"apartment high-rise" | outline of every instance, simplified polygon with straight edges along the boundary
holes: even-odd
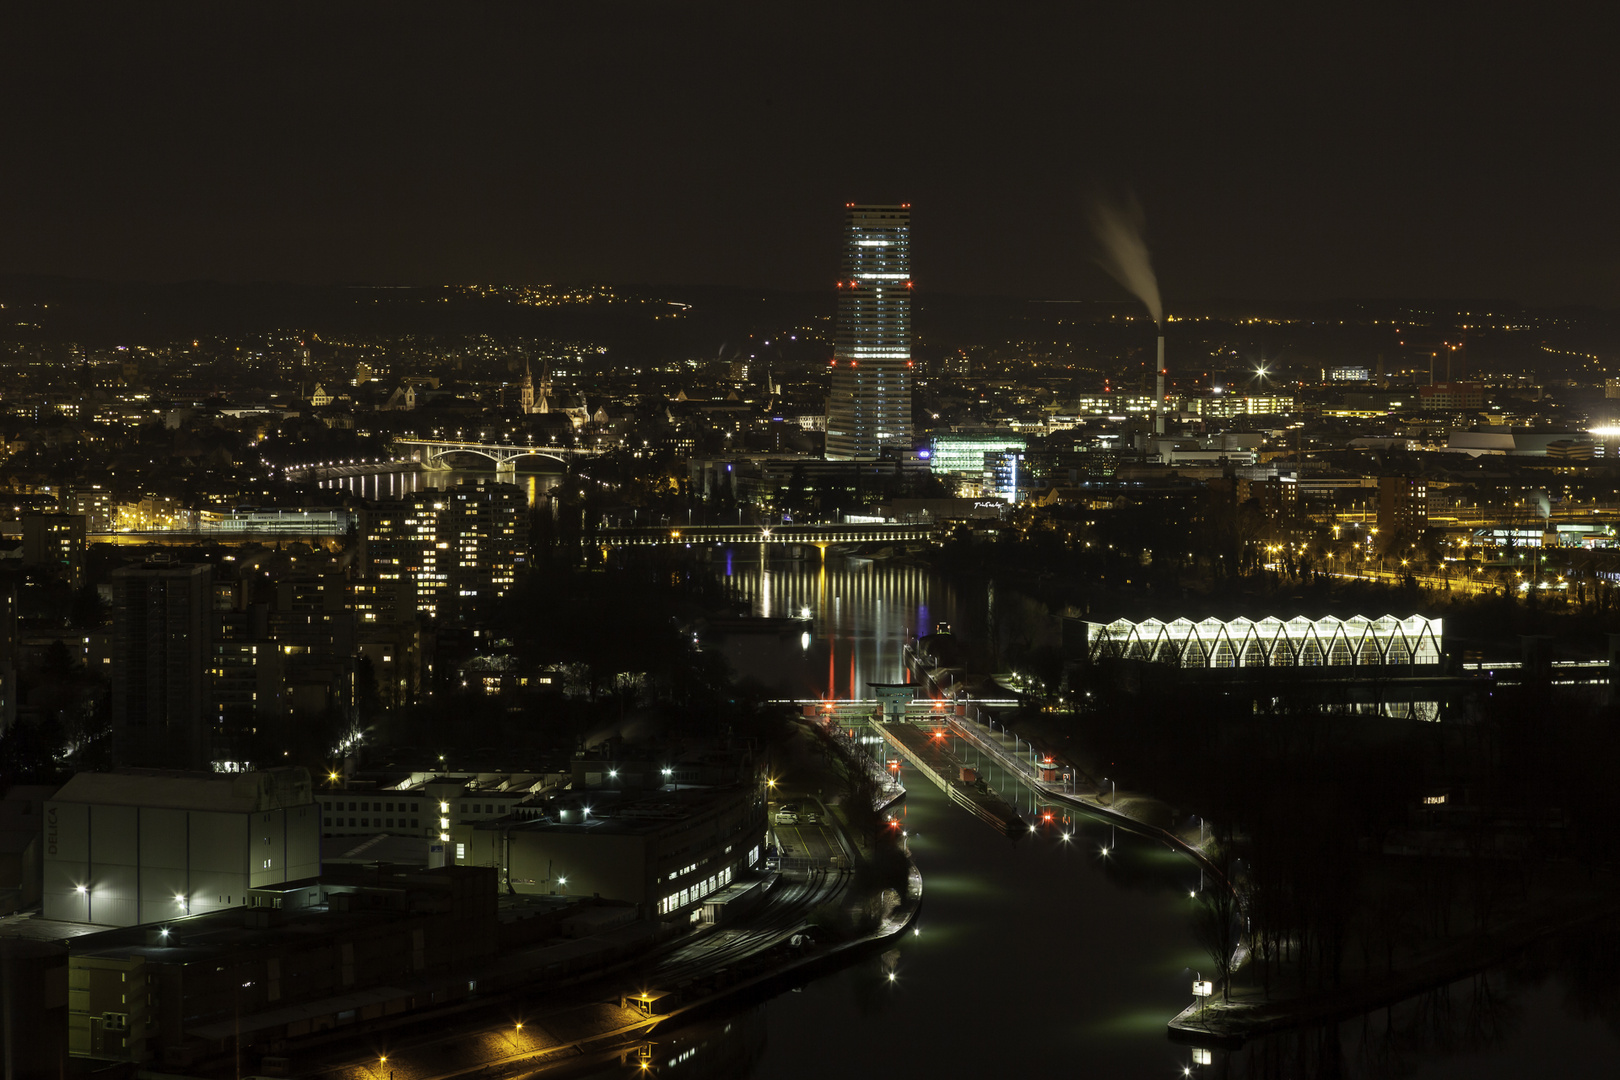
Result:
[[[25,513],[23,517],[23,565],[42,567],[62,577],[70,587],[76,589],[82,585],[86,550],[87,521],[85,515],[60,513]]]
[[[911,276],[909,266],[910,205],[847,205],[845,243],[828,406],[825,456],[833,460],[873,459],[887,449],[902,452],[912,450],[912,373],[910,318]]]
[[[205,768],[209,752],[209,730],[206,710],[209,698],[211,566],[152,561],[145,564],[120,568],[110,575],[113,598],[112,711],[114,756],[121,765],[175,768]]]
[[[477,597],[506,596],[516,579],[517,569],[527,562],[529,501],[523,489],[513,484],[481,479],[448,489],[414,493],[398,501],[380,503],[371,513],[365,531],[370,573],[380,582],[412,581],[418,613],[428,618],[449,616],[461,604]]]

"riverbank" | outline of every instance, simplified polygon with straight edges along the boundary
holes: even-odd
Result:
[[[945,722],[959,735],[994,757],[1025,785],[1046,797],[1100,817],[1131,833],[1162,842],[1192,859],[1219,880],[1224,880],[1219,869],[1207,856],[1214,837],[1208,829],[1186,823],[1177,809],[1159,798],[1140,792],[1120,791],[1109,778],[1095,776],[1048,732],[1020,741],[1007,725],[1008,718],[970,699],[959,700],[939,682],[940,672],[925,665],[918,654],[908,646],[906,660],[921,687],[936,696],[954,701],[955,708],[945,714]],[[1049,772],[1055,777],[1049,781],[1042,777]]]
[[[904,890],[883,890],[875,896],[850,902],[861,907],[874,900],[879,904],[875,929],[760,972],[704,996],[684,1002],[665,1014],[582,1038],[572,1045],[550,1047],[541,1053],[552,1062],[518,1072],[494,1071],[490,1076],[555,1076],[619,1061],[628,1063],[634,1056],[645,1054],[652,1044],[647,1040],[655,1031],[671,1029],[730,1007],[745,996],[768,997],[844,967],[866,955],[876,955],[911,927],[920,912],[923,890],[921,875],[907,851]],[[825,819],[838,831],[840,847],[856,862],[856,875],[872,860],[873,848],[853,830],[842,800],[813,797],[827,813]],[[871,763],[834,740],[824,741],[840,758],[842,767],[866,772]],[[878,790],[872,810],[884,813],[905,797],[905,790],[891,783]],[[816,735],[810,724],[801,721],[801,732]],[[615,1017],[603,1016],[599,1023],[611,1024]]]
[[[1497,966],[1534,943],[1620,914],[1611,872],[1597,873],[1570,860],[1529,865],[1508,863],[1481,871],[1451,859],[1429,869],[1454,880],[1480,887],[1479,874],[1489,874],[1486,890],[1506,884],[1512,903],[1497,897],[1483,917],[1464,900],[1448,898],[1436,919],[1442,927],[1480,921],[1479,928],[1456,937],[1413,929],[1410,938],[1424,944],[1380,950],[1366,928],[1355,929],[1343,945],[1336,987],[1287,986],[1297,975],[1296,965],[1277,963],[1270,986],[1261,985],[1246,942],[1239,946],[1229,987],[1215,981],[1211,998],[1194,1002],[1167,1023],[1172,1039],[1193,1044],[1232,1047],[1262,1035],[1353,1017]],[[1049,730],[1028,733],[1021,719],[1018,735],[1008,729],[1006,716],[992,717],[970,701],[960,701],[947,721],[951,730],[997,760],[1005,770],[1052,803],[1077,808],[1182,851],[1220,881],[1219,868],[1209,860],[1213,834],[1193,824],[1165,801],[1137,793],[1115,791],[1109,782],[1089,777]],[[1378,892],[1392,901],[1380,906],[1383,919],[1410,920],[1413,914],[1394,911],[1403,879],[1421,868],[1416,860],[1385,856],[1383,865],[1390,880],[1378,881]],[[916,667],[922,684],[936,686],[932,672]],[[1373,864],[1377,857],[1357,856]]]
[[[795,880],[744,923],[704,927],[615,972],[582,982],[577,993],[593,999],[548,1007],[513,996],[450,1036],[436,1034],[387,1050],[387,1067],[398,1080],[447,1080],[472,1075],[487,1077],[558,1076],[624,1061],[646,1060],[654,1035],[794,988],[885,950],[913,924],[921,905],[921,876],[907,852],[904,887],[878,890],[869,896],[848,897],[841,888],[822,888],[830,882],[858,881],[873,849],[851,830],[845,809],[837,796],[819,800],[851,870],[829,868],[794,872]],[[808,725],[794,725],[792,739],[802,742],[797,783],[810,790],[839,791],[839,768],[864,769],[859,761],[828,761],[810,749],[822,745]],[[835,898],[867,928],[848,938],[812,945],[823,896]],[[378,1059],[320,1063],[299,1055],[295,1075],[336,1080],[373,1080]],[[642,991],[668,992],[657,1015],[646,1016],[625,999]],[[879,790],[872,809],[883,813],[905,794],[894,787]],[[738,948],[740,935],[759,934],[752,947]],[[511,1016],[504,1030],[493,1020],[503,1011]]]
[[[1497,966],[1539,941],[1574,931],[1620,914],[1620,899],[1612,895],[1576,899],[1554,910],[1543,909],[1433,951],[1427,957],[1381,977],[1373,976],[1347,986],[1288,997],[1267,997],[1260,987],[1239,984],[1229,988],[1230,1001],[1218,989],[1208,1000],[1190,1005],[1167,1024],[1171,1038],[1187,1044],[1235,1047],[1260,1036],[1317,1024],[1343,1021]]]

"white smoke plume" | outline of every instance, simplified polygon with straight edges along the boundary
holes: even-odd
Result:
[[[1101,249],[1096,261],[1125,288],[1143,302],[1158,325],[1163,325],[1163,308],[1156,279],[1143,234],[1145,222],[1141,205],[1132,195],[1122,205],[1099,196],[1092,204],[1091,223]]]

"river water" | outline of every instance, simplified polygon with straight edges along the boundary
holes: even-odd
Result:
[[[345,490],[371,500],[393,500],[418,491],[447,489],[463,482],[480,478],[491,479],[495,475],[489,471],[409,469],[328,477],[316,481],[320,487]],[[527,490],[531,506],[541,494],[557,484],[562,478],[558,472],[540,473],[518,471],[513,480]]]
[[[1610,932],[1550,945],[1537,956],[1353,1020],[1253,1041],[1232,1054],[1214,1049],[1206,1065],[1166,1037],[1165,1022],[1190,1002],[1190,983],[1209,961],[1190,933],[1190,891],[1199,876],[1190,862],[1155,844],[1082,817],[1064,842],[1062,823],[1015,844],[961,810],[922,777],[911,778],[905,823],[925,887],[917,929],[887,958],[867,960],[732,1016],[668,1036],[657,1049],[657,1063],[669,1075],[702,1077],[981,1076],[1074,1074],[1119,1077],[1293,1077],[1520,1077],[1534,1071],[1562,1077],[1614,1075],[1620,1068],[1620,935]],[[714,567],[760,615],[811,617],[811,635],[767,669],[738,673],[796,687],[793,696],[872,697],[866,684],[903,679],[900,646],[907,634],[946,620],[965,638],[983,631],[985,602],[922,568],[881,560],[762,560],[757,548],[737,548],[714,555]],[[1033,821],[1038,804],[1016,781],[981,761],[985,778]],[[1617,960],[1593,978],[1594,955]]]
[[[903,813],[925,892],[917,928],[884,957],[869,959],[736,1013],[660,1035],[653,1063],[660,1076],[793,1078],[1010,1076],[1203,1077],[1410,1077],[1415,1078],[1608,1077],[1620,1072],[1620,931],[1604,928],[1553,942],[1514,963],[1352,1020],[1253,1041],[1231,1054],[1215,1049],[1206,1065],[1166,1037],[1165,1022],[1190,1002],[1190,982],[1208,961],[1190,931],[1189,889],[1197,884],[1197,869],[1169,850],[1084,818],[1037,834],[1013,843],[956,806],[926,780],[912,776]],[[702,557],[758,615],[809,618],[809,636],[735,658],[739,672],[792,697],[872,697],[868,683],[902,680],[901,646],[908,635],[947,621],[966,639],[984,633],[986,601],[921,568],[892,561],[763,558],[758,547],[703,551]],[[373,499],[454,483],[468,474],[410,472],[329,480]],[[989,763],[980,762],[985,779],[1033,820],[1038,806],[1030,793]],[[555,476],[519,473],[533,500]]]

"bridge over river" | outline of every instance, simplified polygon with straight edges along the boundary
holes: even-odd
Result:
[[[873,741],[862,732],[872,732],[898,756],[890,758],[886,752],[884,765],[898,775],[904,761],[946,793],[950,800],[1008,836],[1023,835],[1030,827],[1003,795],[988,787],[956,749],[951,736],[964,734],[956,727],[968,706],[947,700],[926,698],[906,700],[903,692],[881,700],[832,700],[792,702],[802,707],[806,718],[844,733],[859,746]],[[921,688],[895,686],[894,690],[903,691]],[[1010,700],[997,705],[1014,705]]]
[[[814,546],[820,548],[843,544],[884,544],[932,541],[936,535],[935,527],[927,524],[835,524],[653,526],[602,528],[594,534],[595,543],[604,546],[643,546],[647,545],[684,546],[753,544]]]
[[[541,457],[563,465],[576,459],[600,456],[605,450],[587,447],[564,447],[535,443],[513,444],[468,440],[397,438],[392,443],[399,450],[409,454],[427,469],[446,470],[452,467],[448,459],[453,454],[478,456],[493,461],[498,474],[515,473],[517,460],[526,457]]]

